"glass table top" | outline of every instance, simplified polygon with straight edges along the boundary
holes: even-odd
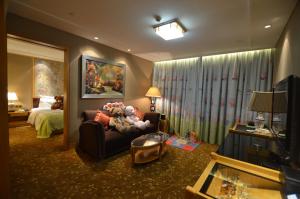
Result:
[[[166,141],[169,137],[169,135],[165,133],[161,132],[156,132],[158,133],[152,133],[144,135],[141,136],[135,139],[131,142],[131,145],[137,147],[142,147],[158,145],[159,144]]]

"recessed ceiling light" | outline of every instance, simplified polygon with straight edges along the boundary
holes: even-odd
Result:
[[[127,49],[128,52],[132,51],[130,50],[132,49]]]
[[[185,29],[180,22],[175,19],[169,21],[156,25],[153,27],[156,33],[157,34],[165,40],[168,40],[180,38],[184,36],[183,33],[187,31]]]
[[[269,25],[267,25],[263,28],[268,29],[272,27],[273,26]]]
[[[94,37],[95,41],[96,40],[100,39],[98,37]]]

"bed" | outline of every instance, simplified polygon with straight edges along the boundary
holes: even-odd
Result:
[[[30,115],[29,116],[27,123],[29,123],[34,126],[37,132],[37,138],[49,138],[54,131],[61,130],[64,128],[64,123],[63,110],[58,109],[54,110],[52,110],[49,108],[33,108]]]

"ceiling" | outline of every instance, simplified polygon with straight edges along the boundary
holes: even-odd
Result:
[[[16,14],[71,33],[109,46],[127,52],[127,49],[131,49],[131,54],[153,61],[157,61],[175,59],[230,52],[274,47],[298,0],[176,0],[90,0],[86,1],[80,0],[10,0],[9,11]],[[161,16],[161,23],[177,17],[187,30],[184,37],[179,39],[166,41],[156,35],[153,30],[152,26],[158,23],[154,18],[154,14]],[[264,26],[270,24],[273,26],[269,29],[265,29]],[[98,40],[94,40],[95,36],[100,38]]]

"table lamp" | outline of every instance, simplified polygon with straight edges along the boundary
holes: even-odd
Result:
[[[15,111],[19,108],[17,103],[18,99],[18,98],[15,92],[9,92],[7,93],[8,105],[8,111]]]
[[[250,101],[249,108],[249,110],[258,112],[257,113],[256,122],[256,129],[259,130],[263,128],[264,126],[265,119],[264,118],[264,114],[265,112],[270,113],[272,112],[272,97],[273,93],[271,92],[267,92],[253,91]]]
[[[276,132],[282,132],[285,128],[285,127],[281,125],[285,125],[285,123],[281,123],[284,121],[282,121],[285,116],[286,115],[280,115],[286,113],[287,113],[287,106],[288,102],[287,97],[287,92],[285,91],[274,91],[273,96],[273,110],[272,125],[276,130]]]
[[[151,97],[150,111],[153,112],[155,112],[156,106],[155,108],[156,98],[162,97],[161,96],[161,94],[158,88],[153,86],[151,87],[150,87],[145,96],[150,97]]]

